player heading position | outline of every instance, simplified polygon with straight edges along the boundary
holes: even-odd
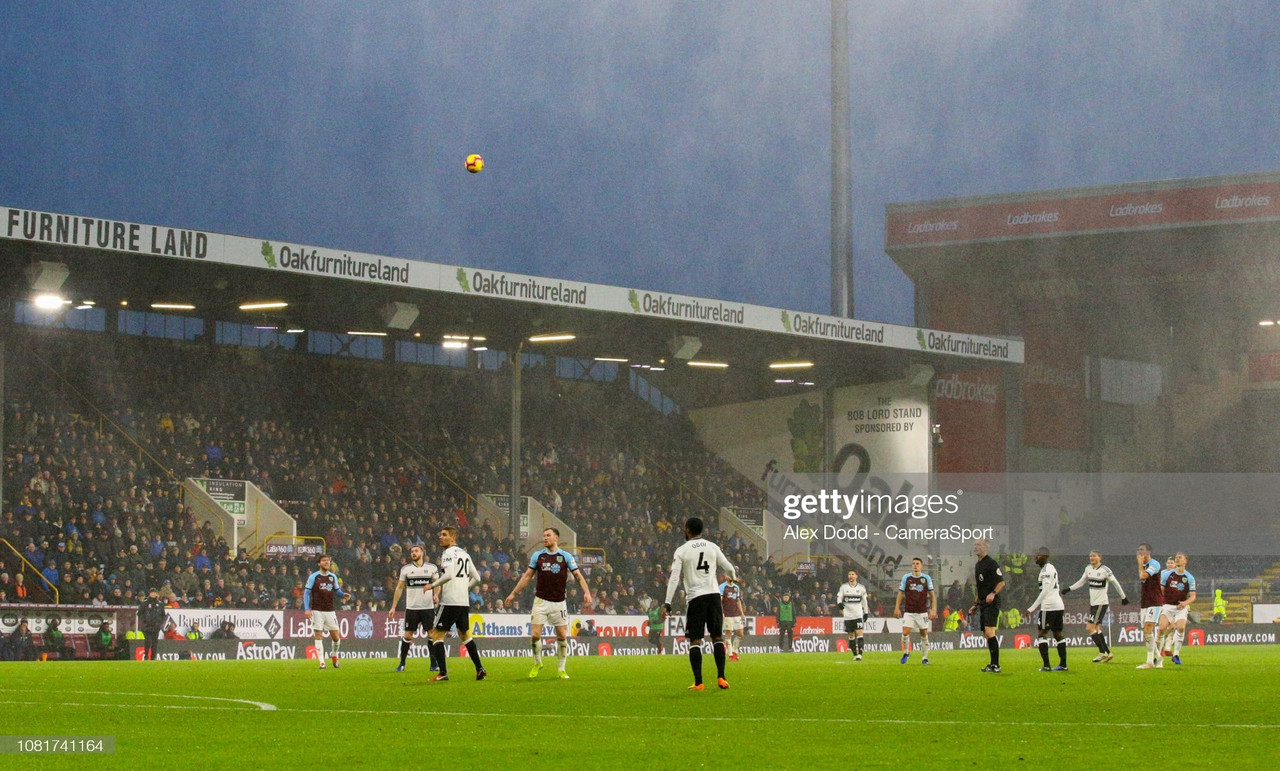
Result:
[[[1113,587],[1120,596],[1122,605],[1127,605],[1129,601],[1121,585],[1110,569],[1102,564],[1101,556],[1096,550],[1089,553],[1089,564],[1078,581],[1060,591],[1063,596],[1088,584],[1090,596],[1090,609],[1086,624],[1087,632],[1098,648],[1099,655],[1093,659],[1093,663],[1107,662],[1113,660],[1106,634],[1101,630],[1109,608],[1108,586]]]
[[[531,614],[531,643],[534,661],[529,677],[536,678],[542,668],[542,632],[544,624],[554,626],[557,642],[557,673],[559,678],[568,679],[566,668],[568,650],[567,639],[568,617],[566,597],[568,575],[573,575],[582,589],[585,603],[590,604],[591,596],[587,583],[573,555],[558,548],[560,534],[557,528],[546,528],[543,532],[543,548],[532,554],[528,566],[504,602],[509,607],[530,581],[536,577],[535,596]]]
[[[664,620],[671,612],[671,604],[677,589],[683,585],[687,603],[685,636],[689,644],[689,658],[695,681],[689,690],[704,691],[702,671],[702,640],[705,632],[710,632],[713,644],[713,654],[717,669],[717,685],[722,689],[730,688],[725,676],[726,653],[723,638],[723,610],[716,580],[717,572],[724,574],[729,582],[736,582],[736,570],[717,545],[702,537],[704,525],[700,518],[692,517],[686,521],[684,531],[686,541],[674,553],[663,611]]]
[[[406,609],[403,636],[399,646],[400,660],[395,672],[404,672],[407,656],[416,632],[427,634],[433,625],[434,596],[438,591],[431,588],[432,582],[439,577],[439,570],[434,564],[425,561],[423,546],[415,545],[410,548],[410,562],[402,566],[392,602],[387,614],[388,621],[393,619],[402,593],[406,593]],[[436,669],[435,660],[432,654],[431,669]]]
[[[1196,582],[1194,576],[1186,570],[1187,558],[1185,552],[1178,552],[1175,556],[1175,568],[1162,571],[1161,578],[1163,601],[1159,623],[1159,631],[1158,638],[1172,638],[1172,662],[1176,665],[1181,665],[1180,652],[1184,638],[1190,605],[1194,603],[1196,598]]]
[[[724,619],[724,630],[728,637],[728,644],[729,661],[739,661],[738,649],[745,634],[746,624],[745,613],[743,603],[743,585],[739,582],[725,581],[718,585],[722,600],[722,607]]]
[[[333,643],[332,652],[332,663],[334,668],[338,668],[341,637],[336,615],[334,601],[335,596],[348,600],[353,596],[343,590],[335,573],[331,572],[331,557],[324,553],[317,558],[318,569],[309,576],[306,582],[304,592],[304,615],[312,624],[317,655],[320,660],[319,669],[326,669],[323,636],[325,631],[329,631]]]
[[[1065,605],[1060,595],[1060,586],[1057,570],[1049,561],[1050,554],[1047,548],[1041,547],[1035,552],[1035,563],[1042,568],[1038,578],[1039,594],[1028,610],[1028,614],[1034,614],[1039,609],[1037,645],[1039,649],[1043,664],[1040,672],[1067,671],[1067,648],[1063,631],[1063,620]],[[1052,632],[1057,645],[1059,665],[1051,669],[1048,650],[1050,632]]]
[[[974,541],[973,553],[978,559],[975,565],[975,603],[970,609],[970,618],[977,614],[986,640],[991,662],[983,668],[982,672],[1000,673],[999,654],[999,642],[996,635],[1000,612],[1000,603],[999,596],[1005,588],[1005,584],[1002,570],[997,561],[988,555],[989,545],[986,539],[980,538]]]
[[[912,630],[918,630],[921,640],[922,664],[929,664],[931,620],[937,617],[937,597],[932,577],[923,573],[923,560],[917,557],[912,559],[912,572],[903,577],[896,596],[894,609],[895,617],[903,619],[902,632],[902,651],[901,664],[906,664],[910,654],[910,635]]]
[[[432,681],[448,681],[447,654],[445,649],[444,638],[451,628],[456,630],[475,667],[477,680],[483,680],[487,675],[479,656],[478,649],[470,634],[469,621],[469,589],[479,584],[481,579],[467,552],[456,545],[458,530],[454,527],[445,527],[439,532],[438,543],[444,550],[441,559],[441,575],[430,584],[432,589],[440,588],[440,606],[436,613],[435,623],[429,633],[432,654],[440,673]]]
[[[1137,555],[1138,570],[1141,583],[1140,614],[1146,648],[1146,658],[1143,664],[1139,665],[1138,669],[1161,668],[1163,664],[1157,645],[1155,629],[1160,617],[1163,603],[1163,588],[1161,584],[1161,570],[1159,562],[1152,558],[1151,546],[1145,542],[1138,546]]]
[[[861,661],[864,650],[864,624],[869,615],[869,608],[866,588],[858,582],[857,570],[849,570],[847,576],[847,583],[842,585],[836,595],[835,604],[841,607],[844,629],[847,636],[850,650],[853,654],[856,661]]]

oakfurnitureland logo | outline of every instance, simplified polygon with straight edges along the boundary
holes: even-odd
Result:
[[[969,355],[1008,360],[1010,355],[1010,346],[1008,342],[998,342],[993,340],[974,338],[969,336],[918,330],[917,339],[923,350],[954,354]]]
[[[714,300],[704,301],[694,298],[687,298],[646,292],[641,295],[629,298],[633,309],[637,312],[670,318],[694,321],[703,321],[742,325],[745,318],[745,306],[729,304]]]
[[[477,270],[471,272],[459,267],[456,278],[463,291],[492,296],[514,299],[570,305],[586,305],[588,301],[588,288],[586,284],[577,285],[558,281]]]
[[[339,256],[323,254],[316,248],[281,246],[277,251],[269,241],[263,241],[260,253],[268,267],[285,269],[307,273],[357,279],[364,279],[403,284],[409,284],[409,261],[396,261],[350,255],[344,252]]]

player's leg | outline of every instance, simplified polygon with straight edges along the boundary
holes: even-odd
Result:
[[[714,660],[717,668],[717,683],[719,688],[728,689],[729,685],[726,679],[726,646],[724,641],[723,628],[724,622],[721,601],[719,595],[707,595],[712,598],[708,605],[707,622],[708,632],[712,639]]]
[[[337,668],[339,665],[339,656],[341,640],[340,632],[336,625],[330,632],[332,642],[331,659],[334,667]]]
[[[1181,665],[1180,653],[1185,637],[1185,633],[1187,622],[1186,618],[1179,618],[1175,625],[1175,632],[1173,637],[1172,654],[1172,660],[1174,664]]]
[[[1040,671],[1044,672],[1051,671],[1049,656],[1049,633],[1047,612],[1043,610],[1038,612],[1037,629],[1037,639],[1036,644],[1042,660],[1042,666]]]
[[[483,666],[479,653],[477,644],[471,636],[464,614],[464,619],[457,627],[462,646],[467,652],[474,666],[478,680],[482,680],[487,676],[487,672]]]
[[[447,662],[447,656],[445,649],[444,639],[448,621],[448,615],[447,606],[441,606],[437,610],[435,623],[429,633],[431,659],[440,673],[432,680],[443,681],[448,681]]]
[[[1156,625],[1154,616],[1149,608],[1145,608],[1141,610],[1142,616],[1143,635],[1146,652],[1146,657],[1143,664],[1137,668],[1149,668],[1153,667],[1155,663],[1156,651],[1155,647],[1156,641],[1155,629]]]
[[[567,634],[567,623],[555,625],[556,641],[556,648],[557,670],[558,676],[564,679],[568,678],[566,670],[568,653]]]
[[[1000,672],[999,657],[999,641],[996,634],[999,618],[999,608],[984,604],[979,611],[979,620],[988,647],[990,662],[984,670],[990,672]]]
[[[533,661],[533,666],[529,674],[529,678],[536,678],[543,666],[542,653],[542,636],[543,624],[539,623],[531,623],[531,646]]]
[[[695,681],[691,689],[696,690],[703,690],[702,660],[703,656],[702,641],[706,630],[707,620],[707,606],[700,596],[689,601],[686,613],[686,638],[689,644],[689,660]]]
[[[921,628],[920,631],[922,658],[921,664],[929,665],[930,640],[929,635],[931,631],[927,628]]]
[[[324,632],[317,626],[313,625],[314,637],[314,646],[316,650],[317,657],[320,662],[319,668],[322,669],[326,668],[325,652],[323,640]],[[318,619],[313,612],[313,618],[318,624]]]
[[[910,640],[911,628],[907,618],[904,614],[904,618],[901,635],[901,645],[902,655],[900,659],[900,664],[905,664],[909,660],[910,652]]]

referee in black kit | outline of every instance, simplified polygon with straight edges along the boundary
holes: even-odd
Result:
[[[999,656],[999,642],[996,636],[1000,610],[999,596],[1005,587],[1002,570],[997,561],[988,555],[989,544],[985,538],[975,539],[973,552],[978,559],[974,567],[976,596],[974,605],[970,608],[970,617],[980,613],[980,622],[987,644],[990,656],[990,663],[983,668],[982,672],[1000,673]]]

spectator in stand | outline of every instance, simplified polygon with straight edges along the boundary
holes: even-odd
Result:
[[[17,573],[14,577],[14,585],[12,593],[14,602],[21,604],[31,602],[32,600],[29,595],[29,591],[25,583],[25,579],[23,573]]]
[[[36,651],[32,635],[29,628],[29,624],[27,618],[22,618],[9,639],[9,653],[12,661],[34,661],[36,657]]]
[[[60,627],[60,619],[55,617],[50,619],[43,637],[44,645],[44,650],[46,657],[52,657],[58,660],[69,660],[74,659],[74,652],[66,643],[65,636]]]
[[[103,621],[96,631],[90,635],[89,640],[90,650],[98,654],[102,659],[116,658],[119,651],[115,643],[114,636],[110,628],[110,622]]]
[[[193,620],[191,623],[189,630],[186,636],[186,639],[191,640],[200,640],[204,639],[204,636],[200,629],[197,621]]]
[[[178,629],[176,625],[173,621],[169,621],[165,626],[163,632],[163,638],[167,640],[173,640],[180,641],[186,639]]]

